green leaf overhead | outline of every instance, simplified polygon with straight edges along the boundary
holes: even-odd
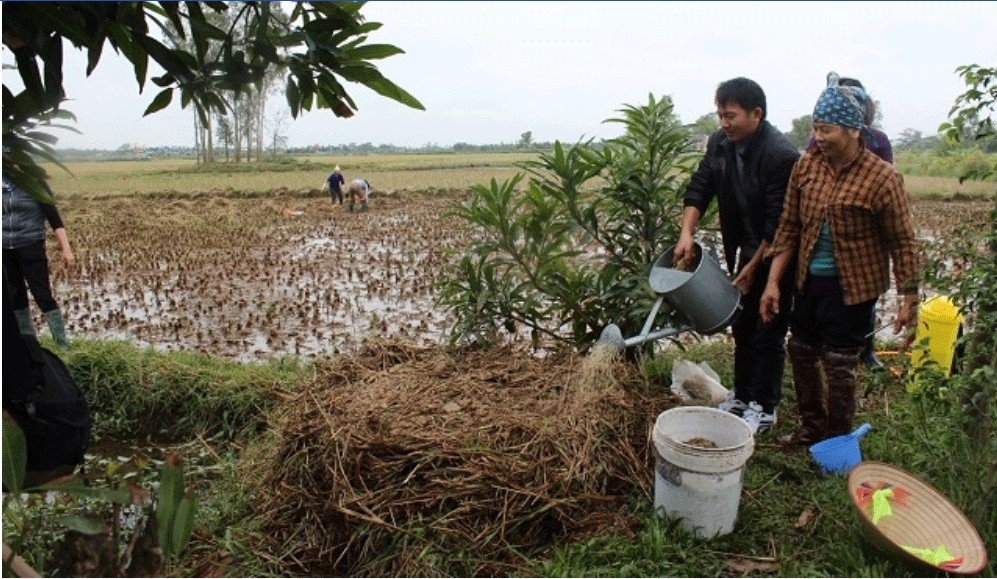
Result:
[[[160,88],[145,110],[146,115],[162,110],[174,102],[173,90],[179,89],[181,107],[193,106],[202,122],[208,121],[211,111],[223,110],[230,101],[222,94],[249,90],[274,69],[286,78],[285,93],[293,118],[305,111],[325,109],[340,117],[351,116],[358,107],[344,84],[348,80],[411,108],[425,110],[415,97],[383,76],[371,62],[404,53],[391,44],[367,43],[367,35],[382,28],[380,23],[366,21],[361,13],[364,2],[295,2],[287,20],[268,2],[3,2],[3,43],[15,56],[17,72],[25,89],[16,95],[4,83],[4,173],[17,185],[45,199],[51,196],[44,171],[35,170],[38,154],[51,154],[52,140],[39,140],[37,129],[46,115],[58,110],[67,95],[63,87],[64,40],[74,49],[87,52],[86,73],[91,74],[107,53],[124,58],[133,66],[138,92],[142,92],[149,74],[149,58],[164,71],[151,79]],[[227,13],[231,24],[219,27],[213,16]],[[181,39],[171,49],[163,39]]]
[[[154,113],[168,106],[172,100],[173,92],[172,88],[162,90],[155,98],[146,110],[143,115],[144,116]]]
[[[399,54],[404,54],[404,51],[397,47],[391,45],[375,44],[360,46],[351,51],[350,57],[354,59],[365,60],[370,60],[387,58]]]

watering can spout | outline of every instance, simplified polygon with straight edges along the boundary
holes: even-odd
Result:
[[[867,423],[864,423],[853,431],[851,434],[852,437],[857,438],[861,438],[865,436],[872,428],[871,424]]]
[[[690,326],[683,326],[678,328],[666,327],[651,332],[648,323],[641,334],[628,338],[623,337],[621,329],[615,324],[609,324],[602,332],[595,346],[611,348],[618,351],[631,347],[674,335],[692,329]],[[653,319],[653,314],[649,320]]]
[[[597,345],[611,348],[615,350],[623,350],[626,345],[621,329],[615,324],[608,324],[603,330],[600,335]]]

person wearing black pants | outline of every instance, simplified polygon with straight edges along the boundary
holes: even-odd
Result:
[[[720,83],[714,96],[720,127],[707,141],[705,153],[685,192],[681,230],[674,254],[675,262],[680,263],[694,256],[695,232],[701,218],[716,198],[727,271],[735,275],[733,282],[740,292],[745,305],[732,326],[734,341],[734,387],[728,398],[719,404],[718,408],[742,417],[752,430],[760,433],[772,428],[776,420],[785,356],[784,343],[792,300],[791,291],[785,296],[783,314],[770,324],[761,324],[758,305],[769,267],[763,259],[773,239],[783,208],[786,186],[799,152],[786,137],[766,120],[766,97],[761,87],[750,79],[739,77]]]
[[[887,135],[880,130],[873,127],[877,115],[876,101],[867,94],[863,85],[858,79],[841,77],[838,84],[843,87],[858,87],[862,92],[856,91],[856,97],[863,99],[860,104],[864,106],[863,126],[861,128],[861,139],[865,147],[889,164],[893,165],[893,148]],[[866,341],[860,356],[863,363],[871,368],[878,368],[883,366],[875,354],[876,310],[876,301],[871,306],[872,315],[869,322]],[[811,137],[807,147],[808,149],[816,146],[816,139]]]
[[[856,413],[857,370],[877,299],[889,289],[891,272],[895,279],[900,302],[893,332],[907,329],[911,338],[917,325],[918,275],[921,264],[920,249],[914,234],[908,196],[903,187],[903,181],[891,165],[866,148],[861,136],[867,98],[861,88],[840,85],[838,76],[832,73],[813,110],[815,145],[795,165],[785,193],[785,205],[771,249],[771,268],[760,306],[760,316],[767,322],[782,314],[784,277],[792,279],[797,292],[787,348],[792,367],[800,424],[797,430],[779,440],[790,445],[810,445],[825,439],[850,433]]]
[[[781,400],[781,389],[786,355],[785,341],[790,321],[788,313],[793,310],[792,278],[788,275],[783,281],[784,291],[781,295],[780,310],[786,314],[778,316],[770,323],[763,323],[759,315],[742,315],[746,312],[758,312],[770,269],[769,264],[761,262],[749,291],[741,296],[742,314],[737,317],[732,325],[732,334],[735,343],[734,356],[734,398],[738,400],[751,400],[765,412],[774,416]]]
[[[343,204],[344,197],[342,187],[345,183],[345,179],[338,165],[336,165],[333,172],[327,178],[327,185],[329,189],[332,203],[338,202],[339,206]]]
[[[17,321],[22,335],[36,335],[29,307],[28,294],[29,289],[46,320],[53,338],[60,350],[68,348],[65,325],[62,313],[52,293],[45,244],[46,222],[51,226],[59,243],[66,266],[73,269],[75,260],[62,219],[54,205],[39,202],[3,176],[3,246],[2,250],[3,266]]]

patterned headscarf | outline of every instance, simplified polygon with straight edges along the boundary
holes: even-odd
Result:
[[[839,86],[839,76],[832,71],[828,76],[828,86],[821,94],[815,106],[812,118],[813,122],[835,124],[850,128],[859,129],[863,126],[866,108],[865,103],[868,97],[862,88],[852,86],[846,87]]]

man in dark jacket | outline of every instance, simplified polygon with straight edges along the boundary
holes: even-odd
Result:
[[[768,430],[775,424],[785,360],[785,342],[793,293],[788,285],[780,315],[769,324],[762,324],[759,314],[759,300],[765,288],[769,266],[763,259],[765,251],[772,242],[782,210],[787,182],[799,153],[789,140],[766,120],[766,99],[762,88],[753,80],[738,77],[721,83],[716,90],[715,101],[721,128],[708,139],[705,154],[686,191],[681,234],[674,253],[676,264],[692,257],[695,250],[694,234],[700,219],[715,197],[717,201],[727,268],[735,276],[734,283],[742,293],[742,310],[732,326],[734,341],[734,386],[732,394],[718,407],[742,417],[757,432]]]

